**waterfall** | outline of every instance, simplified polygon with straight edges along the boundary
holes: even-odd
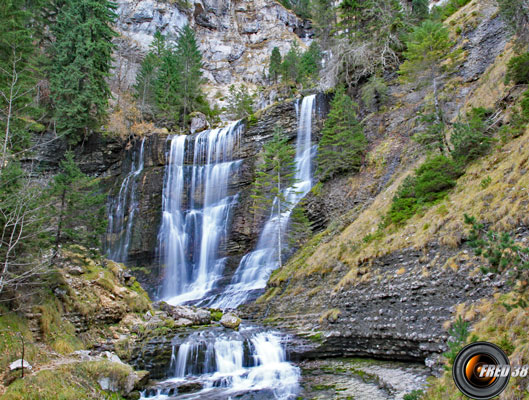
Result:
[[[295,184],[286,190],[285,194],[289,204],[289,208],[278,216],[273,210],[264,226],[255,250],[243,256],[230,284],[219,298],[213,301],[210,306],[223,309],[234,308],[245,302],[253,291],[264,289],[272,271],[278,267],[277,235],[280,226],[282,233],[286,231],[290,215],[295,206],[310,190],[312,186],[312,160],[313,156],[312,135],[312,119],[315,102],[315,94],[303,98],[300,110],[296,103],[296,112],[298,116],[298,122],[295,163],[296,165]]]
[[[215,398],[225,398],[242,393],[264,390],[270,391],[276,399],[292,399],[298,391],[299,369],[288,362],[280,334],[275,332],[255,332],[250,326],[238,332],[227,332],[219,330],[211,330],[192,333],[179,347],[171,365],[174,377],[160,384],[160,388],[154,393],[154,398],[163,399],[170,392],[176,394],[173,385],[184,380],[200,382],[203,389],[189,398],[197,398],[208,397],[206,393]],[[144,393],[141,398],[153,398]]]
[[[138,205],[136,194],[137,183],[144,167],[144,148],[145,138],[142,138],[139,150],[132,150],[131,170],[126,176],[122,183],[117,197],[110,202],[109,213],[109,219],[107,231],[107,254],[110,259],[120,262],[125,262],[127,258],[131,237],[134,218],[137,211]]]
[[[164,183],[162,211],[162,223],[159,234],[159,254],[165,269],[163,296],[169,304],[178,304],[201,299],[214,288],[218,280],[222,278],[225,259],[218,257],[218,249],[227,236],[232,208],[237,203],[237,195],[228,194],[229,181],[240,165],[241,160],[233,160],[233,151],[238,144],[242,124],[236,122],[225,128],[209,130],[197,134],[194,138],[187,136],[174,136],[169,138],[170,144],[169,159]],[[192,164],[186,164],[186,156],[192,152],[193,156]]]

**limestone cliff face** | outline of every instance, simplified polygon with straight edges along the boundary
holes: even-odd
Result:
[[[203,56],[204,64],[204,76],[207,81],[205,92],[212,103],[220,103],[219,98],[225,95],[230,85],[244,83],[252,87],[266,84],[262,74],[266,70],[272,49],[277,46],[283,54],[287,52],[292,42],[297,40],[303,46],[300,38],[307,39],[312,35],[309,22],[301,20],[274,0],[259,0],[255,1],[239,0],[158,1],[150,0],[119,0],[117,29],[120,34],[115,62],[116,68],[112,83],[114,88],[126,89],[134,83],[137,70],[153,39],[154,34],[159,31],[170,39],[176,37],[179,29],[188,24],[195,30]],[[265,104],[265,99],[261,99],[261,105]],[[222,95],[216,96],[219,91]]]

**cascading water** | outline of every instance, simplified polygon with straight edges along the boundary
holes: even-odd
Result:
[[[218,258],[218,249],[228,232],[231,211],[237,200],[237,195],[228,195],[228,184],[242,161],[233,159],[233,151],[238,143],[242,125],[237,122],[225,128],[203,131],[193,138],[186,136],[174,136],[170,138],[169,164],[167,168],[163,194],[163,217],[159,235],[159,253],[166,269],[163,288],[163,297],[169,304],[180,304],[204,298],[215,286],[216,282],[223,276],[225,258]],[[189,151],[193,152],[192,164],[186,164],[186,156]]]
[[[125,262],[127,258],[128,250],[131,238],[134,217],[137,211],[138,205],[136,194],[137,183],[144,167],[144,149],[145,137],[141,142],[139,150],[133,150],[132,154],[131,169],[122,182],[118,196],[111,201],[109,209],[109,219],[107,231],[107,254],[110,259],[120,262]]]
[[[174,377],[159,384],[158,388],[152,389],[143,393],[142,398],[165,399],[169,398],[190,399],[224,399],[247,393],[267,391],[276,399],[292,399],[298,391],[299,369],[286,361],[286,355],[279,333],[258,331],[250,327],[242,328],[240,332],[227,332],[220,330],[201,331],[190,335],[184,343],[180,344],[176,353],[174,346],[171,367]],[[180,385],[185,381],[192,382],[203,389],[193,394],[178,394]]]
[[[221,297],[211,302],[210,306],[223,309],[235,308],[247,300],[253,291],[264,289],[272,271],[278,267],[278,257],[277,240],[278,230],[281,226],[281,232],[285,232],[293,208],[310,190],[312,186],[312,169],[313,147],[311,142],[312,138],[312,118],[315,102],[315,94],[303,98],[300,111],[296,104],[296,111],[298,115],[298,124],[295,162],[296,166],[296,183],[286,190],[285,196],[289,205],[288,209],[280,214],[273,211],[265,225],[258,241],[256,249],[243,257],[234,275],[230,284],[225,290]]]

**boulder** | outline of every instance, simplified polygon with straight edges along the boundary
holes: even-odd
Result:
[[[32,369],[32,367],[27,361],[22,359],[18,359],[10,364],[9,367],[11,371],[23,368],[30,370]]]
[[[222,316],[222,317],[220,321],[220,324],[227,328],[237,330],[241,322],[241,319],[236,315],[232,313],[227,313]]]
[[[190,130],[191,134],[197,133],[206,130],[209,126],[209,124],[204,114],[199,112],[196,112],[192,114]]]

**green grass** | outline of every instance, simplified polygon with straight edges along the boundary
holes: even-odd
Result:
[[[8,386],[2,400],[71,400],[104,399],[120,400],[124,398],[117,393],[111,393],[103,391],[97,381],[101,377],[105,376],[117,381],[119,386],[123,387],[132,369],[128,366],[107,361],[95,361],[91,362],[75,363],[58,366],[56,369],[44,370],[17,380]]]

